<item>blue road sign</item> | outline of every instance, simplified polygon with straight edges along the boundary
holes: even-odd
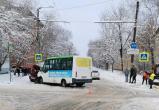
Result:
[[[147,52],[141,52],[139,55],[139,62],[149,62],[149,53]]]
[[[133,49],[137,49],[138,47],[136,42],[132,42],[130,45],[131,48]]]
[[[37,62],[41,62],[42,60],[43,55],[41,54],[35,54],[35,61]]]
[[[141,60],[147,60],[148,55],[146,54],[141,54]]]

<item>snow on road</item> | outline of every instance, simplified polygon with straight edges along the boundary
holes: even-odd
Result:
[[[95,81],[91,84],[86,84],[86,86],[82,88],[76,88],[72,87],[68,88],[64,88],[59,86],[44,85],[36,84],[30,82],[28,76],[24,77],[20,77],[14,76],[12,77],[12,81],[13,82],[9,83],[9,75],[0,75],[0,108],[3,110],[159,110],[158,104],[159,102],[159,90],[157,86],[150,90],[148,85],[141,85],[142,76],[138,75],[136,84],[125,83],[124,75],[119,71],[113,71],[115,72],[99,70],[101,77],[101,81]],[[3,80],[7,79],[7,81]]]
[[[108,80],[106,81],[110,81],[114,84],[121,85],[119,86],[123,87],[131,88],[139,90],[151,91],[152,93],[152,90],[149,90],[149,85],[144,85],[146,84],[142,85],[141,83],[142,81],[142,77],[141,75],[137,75],[137,83],[135,84],[131,84],[123,82],[125,81],[124,73],[123,75],[121,71],[117,71],[111,72],[113,71],[107,71],[99,69],[98,70],[100,74],[101,79]],[[29,80],[28,76],[24,77],[20,76],[21,77],[14,76],[12,73],[11,77],[12,81],[11,79],[12,82],[10,84],[10,75],[8,74],[2,74],[4,75],[0,75],[0,85],[16,86],[20,88],[23,88],[24,84],[26,89],[27,86],[29,90],[29,88],[32,89],[34,88],[35,90],[36,85]],[[39,87],[39,85],[36,86]],[[157,88],[156,85],[155,88]],[[95,69],[97,69],[96,67]]]

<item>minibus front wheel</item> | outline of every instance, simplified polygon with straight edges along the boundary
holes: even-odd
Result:
[[[43,84],[43,79],[44,78],[40,77],[38,79],[39,84]]]
[[[67,85],[66,80],[64,79],[61,80],[61,85],[62,87],[66,87]]]

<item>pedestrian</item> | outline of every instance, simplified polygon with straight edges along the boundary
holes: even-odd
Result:
[[[20,68],[17,68],[18,78],[20,75]]]
[[[24,76],[27,76],[27,68],[25,68],[24,71]]]
[[[131,69],[130,70],[130,76],[129,83],[136,83],[137,70],[138,69],[134,66],[136,65],[132,65]],[[131,79],[132,79],[132,80],[131,81]]]
[[[148,72],[146,71],[144,71],[143,74],[142,86],[144,83],[144,81],[146,81],[146,85],[147,85],[147,81],[149,77]]]
[[[128,82],[129,71],[127,67],[124,71],[125,77],[125,82]]]
[[[15,77],[16,76],[17,70],[17,68],[15,68],[14,73]]]
[[[26,68],[22,67],[21,69],[22,77],[24,76],[24,69]]]
[[[150,89],[152,89],[153,82],[155,78],[156,74],[155,76],[153,69],[150,74],[149,81]]]

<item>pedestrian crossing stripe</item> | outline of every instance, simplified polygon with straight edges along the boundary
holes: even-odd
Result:
[[[139,62],[149,62],[149,52],[140,52],[139,55]]]

